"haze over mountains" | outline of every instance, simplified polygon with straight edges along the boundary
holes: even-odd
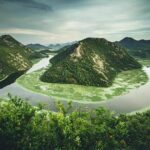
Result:
[[[52,51],[56,51],[64,47],[64,46],[71,45],[75,43],[76,43],[76,41],[74,42],[60,43],[54,44],[50,44],[47,46],[43,45],[36,43],[38,44],[27,44],[26,46],[29,48],[33,49],[37,51],[40,50],[38,51],[43,50],[47,50],[48,49]]]
[[[126,48],[129,53],[130,54],[135,57],[146,58],[146,57],[150,57],[150,40],[143,40],[145,39],[139,40],[135,40],[134,38],[130,37],[126,37],[121,40],[114,43],[116,43],[125,48]],[[73,42],[63,43],[54,44],[50,44],[47,46],[39,44],[30,44],[26,45],[27,47],[37,51],[45,50],[49,50],[48,49],[52,51],[58,51],[62,48],[66,46],[71,45],[77,42],[77,41]]]
[[[83,40],[82,40],[70,46],[66,47],[57,55],[50,60],[51,64],[52,62],[52,67],[51,67],[45,72],[41,78],[41,80],[45,82],[64,83],[77,84],[95,86],[107,86],[111,85],[112,82],[115,77],[119,72],[124,70],[140,68],[141,66],[138,62],[127,53],[126,50],[114,43],[108,41],[102,38],[88,38]]]
[[[37,43],[38,44],[29,44],[25,46],[29,48],[30,48],[34,50],[43,50],[48,49],[48,47]]]

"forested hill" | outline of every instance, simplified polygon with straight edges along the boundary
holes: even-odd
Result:
[[[120,41],[116,43],[120,44],[123,48],[124,47],[127,48],[128,52],[132,55],[137,57],[144,58],[150,57],[150,40],[136,40],[132,38],[128,37],[125,38]]]
[[[0,36],[0,80],[4,79],[7,76],[15,72],[22,71],[29,69],[31,66],[32,65],[29,59],[30,55],[31,55],[32,51],[31,49],[27,48],[22,44],[9,35],[2,35],[4,36]]]
[[[48,47],[40,44],[29,44],[25,46],[27,47],[37,51],[44,50],[48,49]]]
[[[51,60],[52,66],[42,75],[41,80],[45,82],[64,83],[79,84],[83,85],[98,86],[110,86],[117,73],[123,70],[133,69],[140,68],[141,66],[138,62],[127,53],[125,49],[122,48],[116,44],[108,41],[102,38],[88,38],[83,40],[82,40],[70,46],[65,47],[62,51]]]

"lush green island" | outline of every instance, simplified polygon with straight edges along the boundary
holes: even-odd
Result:
[[[146,83],[147,83],[148,79],[148,78],[145,72],[141,69],[137,69],[125,71],[123,71],[117,75],[112,85],[108,87],[104,87],[86,86],[74,84],[49,83],[43,82],[40,80],[40,76],[45,72],[45,68],[28,74],[26,74],[17,79],[17,83],[29,90],[49,96],[57,100],[63,100],[61,99],[67,100],[71,100],[85,103],[88,102],[98,102],[111,99],[115,96],[118,96],[127,93],[132,89],[133,89],[137,88]]]
[[[77,84],[89,86],[110,86],[112,83],[117,74],[122,71],[134,69],[141,68],[141,65],[133,58],[126,52],[126,50],[120,47],[116,44],[108,41],[104,39],[94,38],[89,38],[82,40],[70,46],[66,47],[57,55],[53,57],[50,61],[53,65],[41,76],[41,80],[45,82],[56,83],[62,83]]]

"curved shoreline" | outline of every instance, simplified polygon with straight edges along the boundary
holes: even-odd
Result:
[[[74,109],[76,108],[80,108],[83,110],[87,110],[95,109],[99,107],[105,107],[109,109],[118,113],[129,113],[135,111],[140,110],[149,106],[150,106],[150,96],[149,91],[150,85],[150,81],[149,79],[148,83],[138,88],[133,90],[127,94],[120,96],[118,96],[110,100],[98,102],[99,103],[83,103],[72,101],[72,105]],[[55,107],[55,102],[58,101],[54,99],[54,98],[37,93],[33,93],[33,92],[22,87],[16,83],[13,83],[10,88],[6,87],[2,89],[4,90],[0,90],[0,97],[7,97],[7,93],[15,93],[14,96],[18,96],[25,99],[31,104],[35,106],[40,103],[43,103],[47,105],[47,109],[49,108],[54,111],[56,110]],[[65,105],[67,105],[68,101],[64,100],[61,100],[61,102]],[[148,96],[142,99],[143,95]],[[150,69],[149,67],[148,69],[149,73],[150,73]],[[145,91],[143,94],[143,90]],[[150,74],[147,74],[149,75],[150,78]],[[17,93],[14,92],[18,91],[17,92]],[[146,88],[147,90],[144,89]]]
[[[146,83],[146,84],[139,87],[140,88],[132,89],[130,92],[120,96],[115,96],[114,98],[102,101],[96,102],[80,101],[76,100],[72,101],[73,108],[79,108],[79,106],[82,110],[93,109],[100,107],[106,107],[112,111],[114,111],[118,113],[128,113],[142,109],[146,107],[150,106],[150,96],[149,92],[150,86],[150,80]],[[40,103],[43,103],[47,105],[47,108],[49,108],[54,111],[56,110],[55,107],[55,102],[59,100],[60,101],[65,105],[67,105],[68,101],[70,101],[70,100],[59,98],[51,96],[43,95],[45,94],[35,92],[28,89],[20,85],[16,82],[12,84],[1,89],[0,90],[0,97],[7,97],[8,93],[12,94],[12,96],[17,96],[22,98],[26,100],[31,104],[35,106],[36,105]],[[150,79],[150,67],[145,67],[144,69],[149,78]],[[51,56],[46,60],[45,58],[45,68],[49,63],[49,59],[53,56]],[[35,71],[33,68],[29,71],[31,72]],[[39,62],[38,62],[39,64],[41,63]]]

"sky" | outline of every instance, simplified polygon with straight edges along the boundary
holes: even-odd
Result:
[[[33,43],[38,43],[46,45],[52,43],[62,43],[80,40],[89,37],[93,37],[106,38],[107,40],[114,41],[119,40],[125,37],[132,37],[136,39],[150,39],[150,0],[0,0],[0,35],[9,34],[13,36],[18,40],[24,44]]]

